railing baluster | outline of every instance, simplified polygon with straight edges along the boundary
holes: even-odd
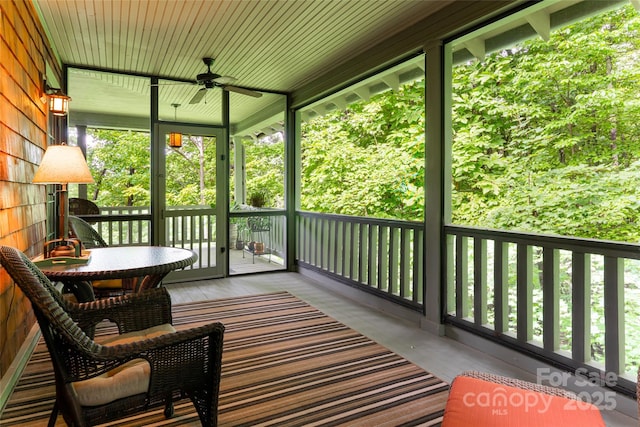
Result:
[[[355,245],[356,239],[355,235],[356,233],[356,228],[353,222],[348,222],[349,234],[349,250],[347,254],[349,267],[348,272],[348,277],[353,280],[354,274],[354,267],[355,261],[354,263],[355,256],[354,258],[354,253],[356,249]]]
[[[366,283],[369,279],[368,271],[369,267],[369,227],[365,224],[360,224],[360,261],[358,264],[358,281],[361,283]]]
[[[610,256],[605,256],[604,261],[604,291],[605,313],[605,365],[606,371],[618,374],[622,372],[625,365],[624,350],[624,340],[625,336],[624,319],[624,264],[623,259]]]
[[[478,325],[483,325],[487,323],[487,285],[486,281],[487,267],[487,244],[486,239],[474,238],[474,322]]]
[[[387,290],[388,280],[388,266],[387,262],[388,258],[388,237],[387,228],[379,225],[378,234],[379,237],[378,242],[378,289],[385,291]]]
[[[447,260],[445,272],[446,276],[445,280],[446,286],[446,313],[456,313],[457,282],[458,278],[457,245],[458,235],[446,235],[446,260]]]
[[[517,246],[517,337],[519,341],[526,342],[530,341],[533,336],[532,318],[533,314],[533,292],[532,277],[533,251],[531,246],[520,242]]]
[[[324,255],[326,245],[324,244],[325,234],[325,228],[326,222],[323,218],[319,222],[318,238],[317,245],[318,261],[317,265],[322,268],[327,268],[323,261],[325,260]]]
[[[357,244],[356,245],[355,261],[356,263],[354,267],[355,271],[353,279],[357,282],[364,283],[362,272],[363,261],[367,258],[364,255],[364,241],[366,233],[363,230],[364,227],[363,224],[358,224],[354,227],[358,230],[358,237],[356,240]]]
[[[327,270],[331,272],[335,272],[335,221],[328,220],[327,227]]]
[[[494,240],[494,311],[495,323],[494,330],[500,334],[507,332],[509,323],[508,322],[509,317],[508,284],[508,243],[500,240]]]
[[[560,342],[559,313],[559,302],[560,298],[559,289],[559,250],[545,246],[543,249],[543,281],[542,285],[543,291],[543,345],[546,350],[552,352],[558,350]]]
[[[405,298],[412,293],[411,280],[411,253],[410,249],[411,245],[411,240],[410,236],[411,230],[409,229],[400,228],[400,254],[399,252],[400,274],[399,280],[400,286],[400,296]]]
[[[309,253],[309,259],[313,266],[318,266],[317,245],[317,236],[319,224],[320,219],[315,218],[310,224],[310,230]]]
[[[398,257],[397,253],[399,245],[399,237],[398,233],[399,231],[397,227],[389,227],[389,237],[388,262],[389,267],[388,278],[388,292],[395,295],[399,295],[398,284]]]
[[[378,245],[378,241],[376,238],[377,235],[376,230],[376,226],[369,224],[369,228],[368,232],[369,238],[369,245],[367,248],[367,255],[369,259],[369,264],[367,267],[367,285],[371,286],[375,286],[378,275],[376,273],[376,256]]]
[[[572,358],[579,363],[584,362],[589,362],[591,358],[590,346],[591,340],[590,326],[591,320],[591,295],[589,291],[591,282],[591,255],[578,252],[573,252],[572,257],[572,303],[571,307],[572,317],[571,335],[572,337]]]
[[[423,304],[424,302],[423,298],[424,292],[424,259],[423,255],[424,241],[423,237],[424,235],[423,231],[419,229],[413,229],[414,236],[412,254],[413,252],[413,262],[412,264],[413,272],[412,276],[413,302]]]
[[[310,228],[309,224],[313,219],[305,217],[301,222],[299,230],[299,235],[301,239],[301,247],[302,259],[307,262],[310,263],[309,251],[308,246],[309,246],[310,232]]]
[[[340,270],[340,274],[346,278],[346,257],[347,235],[347,225],[346,221],[341,221],[341,247],[340,266],[341,264]]]
[[[466,237],[458,234],[456,237],[456,290],[456,317],[461,318],[467,318],[469,314],[468,293],[468,242]]]
[[[345,225],[344,221],[336,220],[336,226],[335,224],[336,234],[336,251],[335,258],[336,256],[335,266],[335,270],[336,274],[343,275],[344,273],[344,260],[345,238]]]

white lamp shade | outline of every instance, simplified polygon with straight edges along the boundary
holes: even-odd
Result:
[[[84,156],[80,148],[76,146],[60,145],[52,145],[47,148],[41,163],[33,179],[33,183],[49,184],[78,183],[95,183],[93,179]]]

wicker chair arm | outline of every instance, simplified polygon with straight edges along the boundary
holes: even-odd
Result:
[[[132,294],[77,304],[71,304],[69,311],[70,316],[74,319],[83,330],[87,331],[105,319],[113,322],[118,326],[120,334],[140,330],[167,323],[171,323],[172,319],[171,312],[171,301],[169,293],[163,286],[137,294]],[[139,313],[144,313],[143,317]]]
[[[96,359],[110,360],[114,359],[130,360],[132,356],[138,356],[142,354],[152,354],[167,347],[175,346],[179,346],[184,343],[210,337],[225,331],[222,323],[210,323],[210,324],[162,335],[148,339],[136,341],[130,343],[111,346],[101,346],[99,353],[95,354]]]
[[[212,323],[206,325],[129,343],[111,346],[95,346],[96,351],[91,353],[72,351],[64,360],[69,375],[64,381],[73,382],[88,379],[102,374],[134,359],[144,358],[153,366],[152,371],[167,369],[180,371],[181,366],[188,365],[201,360],[207,351],[200,351],[194,356],[193,348],[201,350],[212,344],[218,346],[221,352],[224,327],[223,323]]]

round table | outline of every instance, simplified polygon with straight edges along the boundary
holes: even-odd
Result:
[[[58,265],[39,267],[50,280],[64,282],[74,293],[79,301],[89,301],[95,299],[90,282],[96,280],[132,278],[142,278],[133,291],[138,292],[158,286],[164,277],[173,270],[184,268],[194,263],[198,257],[196,253],[188,249],[158,246],[127,246],[117,247],[96,248],[90,249],[90,258],[86,264],[78,264]]]

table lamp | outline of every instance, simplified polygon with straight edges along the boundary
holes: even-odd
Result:
[[[69,146],[64,143],[60,145],[50,145],[47,149],[44,155],[41,163],[33,178],[33,183],[46,184],[61,184],[61,190],[59,191],[58,216],[58,225],[59,241],[63,243],[68,240],[68,201],[67,186],[69,183],[86,184],[94,182],[85,158],[80,148],[76,146]],[[45,257],[47,254],[47,244],[45,244]]]

